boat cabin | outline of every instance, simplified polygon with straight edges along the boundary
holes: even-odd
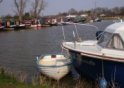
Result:
[[[98,44],[102,47],[104,48],[115,49],[120,50],[124,50],[124,22],[120,22],[122,23],[116,23],[107,27],[104,32],[98,31],[96,34],[98,40]]]

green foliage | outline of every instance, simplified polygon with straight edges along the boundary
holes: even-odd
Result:
[[[18,81],[14,78],[15,77],[11,75],[11,76],[6,73],[4,68],[0,68],[0,83],[12,83],[14,84]],[[0,86],[0,88],[1,88],[1,87]]]
[[[23,15],[23,19],[30,20],[34,18],[35,17],[31,16],[29,12],[27,12]]]
[[[44,84],[43,85],[39,84],[38,79],[37,81],[37,77],[35,78],[36,77],[33,78],[34,82],[35,83],[32,82],[31,84],[27,84],[24,82],[23,82],[17,78],[16,77],[16,76],[11,73],[13,72],[9,72],[4,68],[0,67],[0,88],[50,88],[50,87],[47,83],[47,82]],[[26,75],[21,74],[24,76]]]

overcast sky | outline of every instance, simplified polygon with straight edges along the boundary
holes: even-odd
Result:
[[[124,6],[124,0],[44,0],[47,2],[47,6],[43,13],[43,15],[49,15],[58,14],[60,12],[66,12],[70,9],[73,8],[79,11],[80,10],[87,10],[91,9],[95,7],[95,1],[96,3],[96,7],[104,7],[109,8]],[[14,7],[13,0],[3,0],[3,1],[0,5],[0,16],[6,15],[8,14],[12,14],[13,16],[15,8]],[[26,10],[27,12],[32,8],[31,4],[33,0],[28,0],[28,2]]]

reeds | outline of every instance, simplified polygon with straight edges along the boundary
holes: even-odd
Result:
[[[11,70],[11,69],[3,67],[0,67],[0,74],[3,75],[11,77],[9,78],[14,78],[12,79],[19,81],[17,82],[25,83],[27,78],[27,74],[23,73],[25,72]]]
[[[11,87],[15,88],[21,88],[20,85],[25,87],[22,88],[99,88],[98,84],[98,80],[95,81],[95,82],[85,79],[85,76],[83,79],[75,80],[74,80],[70,74],[66,75],[65,77],[58,81],[52,79],[47,77],[48,76],[42,75],[44,74],[39,73],[29,79],[32,79],[31,83],[27,84],[27,74],[26,74],[22,72],[13,71],[9,69],[1,67],[0,68],[0,83],[5,83],[1,81],[5,81],[6,83],[6,85],[5,86],[9,86],[5,88],[11,88],[10,87],[9,85],[11,85]],[[111,85],[110,83],[108,88],[120,88],[116,86],[114,82],[111,83]],[[3,87],[0,84],[0,88],[4,88],[6,87]],[[1,77],[1,75],[4,76],[6,77]],[[2,79],[2,78],[6,78],[7,79]],[[15,87],[18,86],[20,87]],[[10,84],[8,84],[9,82]]]
[[[98,88],[93,86],[95,85],[90,81],[85,79],[76,80],[73,80],[72,76],[69,74],[65,77],[59,81],[54,80],[45,76],[42,74],[38,74],[37,76],[33,77],[32,84],[35,85],[40,85],[46,88],[46,87],[49,88]]]

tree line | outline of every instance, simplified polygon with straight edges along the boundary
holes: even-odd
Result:
[[[105,8],[97,7],[97,8],[89,10],[84,10],[78,11],[73,8],[72,7],[69,11],[61,13],[60,13],[57,15],[62,15],[75,14],[79,15],[84,14],[88,14],[89,16],[93,16],[94,15],[99,16],[105,14],[103,15],[109,17],[120,16],[124,16],[124,7],[116,7],[112,8],[108,9],[110,8]]]
[[[44,1],[46,0],[13,0],[13,3],[15,7],[15,11],[14,12],[15,14],[14,18],[18,18],[20,22],[21,20],[22,22],[23,18],[27,18],[31,19],[34,18],[38,19],[36,18],[40,17],[40,13],[46,8],[47,4],[48,3]],[[101,15],[103,15],[107,17],[122,16],[123,18],[124,14],[124,6],[120,7],[108,8],[104,8],[98,7],[97,8],[89,10],[82,10],[78,11],[73,8],[72,8],[66,12],[62,12],[56,15],[59,16],[65,16],[69,14],[74,14],[78,15],[83,14],[89,14],[87,15],[91,17],[93,16],[97,16],[97,17]],[[25,10],[27,6],[27,3],[30,1],[32,1],[31,5],[32,7],[30,11],[29,12],[25,12]],[[11,16],[9,15],[7,15],[6,18],[11,18]],[[2,1],[4,0],[0,0],[0,3],[4,2]]]

